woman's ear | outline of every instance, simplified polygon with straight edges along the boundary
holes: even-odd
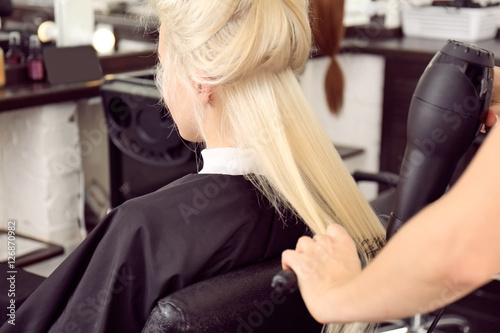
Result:
[[[204,107],[208,105],[211,103],[214,91],[214,86],[206,83],[210,81],[207,77],[207,75],[197,68],[193,69],[197,78],[198,77],[201,81],[205,83],[196,83],[197,95],[199,100]]]
[[[213,86],[206,84],[198,84],[197,89],[197,94],[199,99],[203,106],[208,106],[211,102],[214,89]]]

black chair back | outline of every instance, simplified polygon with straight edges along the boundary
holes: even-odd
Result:
[[[279,294],[270,287],[273,276],[281,270],[281,257],[275,257],[264,262],[258,263],[199,282],[176,292],[160,300],[147,321],[142,333],[160,333],[164,332],[175,333],[214,333],[231,332],[238,333],[305,332],[310,333],[321,332],[322,326],[310,316],[299,292],[289,295]]]

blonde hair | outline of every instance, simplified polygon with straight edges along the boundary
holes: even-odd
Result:
[[[350,175],[303,94],[295,75],[303,69],[309,56],[311,44],[311,32],[307,0],[148,0],[156,6],[165,39],[166,54],[170,57],[169,63],[176,67],[176,72],[187,88],[191,87],[194,94],[199,83],[213,86],[223,105],[221,131],[230,134],[236,147],[250,149],[258,154],[257,163],[262,174],[248,176],[278,209],[289,208],[302,218],[314,233],[324,233],[329,224],[338,223],[344,226],[356,242],[362,259],[368,262],[383,243],[384,229]],[[352,324],[348,325],[330,325],[330,332],[358,332],[363,326]],[[201,112],[197,124],[203,124]]]

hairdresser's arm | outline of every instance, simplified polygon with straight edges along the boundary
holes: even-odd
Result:
[[[415,313],[423,313],[438,308],[463,296],[485,283],[500,272],[500,183],[500,153],[500,128],[495,128],[491,132],[474,160],[456,185],[441,199],[424,210],[408,222],[391,240],[372,263],[361,273],[352,241],[340,227],[328,229],[331,238],[324,235],[311,239],[303,239],[299,241],[296,251],[286,251],[283,255],[284,268],[290,267],[296,271],[302,295],[312,315],[321,322],[381,321],[387,319],[410,316]]]

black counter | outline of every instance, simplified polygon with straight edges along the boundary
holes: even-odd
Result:
[[[7,68],[7,86],[0,88],[0,112],[14,110],[21,110],[25,108],[46,104],[63,102],[99,96],[100,92],[100,88],[104,80],[58,85],[52,85],[46,82],[42,83],[33,83],[29,82],[25,66]],[[148,51],[143,52],[121,53],[99,57],[104,76],[107,75],[142,70],[154,67],[157,62],[157,58],[154,52]]]
[[[376,33],[373,38],[366,34],[360,34],[356,37],[347,38],[341,43],[342,52],[351,53],[360,53],[380,55],[390,59],[395,58],[402,60],[421,61],[428,62],[433,56],[446,42],[446,40],[435,40],[431,39],[402,37],[398,38],[384,38],[378,39]],[[473,42],[477,46],[493,52],[495,55],[496,64],[500,65],[500,40],[496,39],[491,39],[483,41]]]

